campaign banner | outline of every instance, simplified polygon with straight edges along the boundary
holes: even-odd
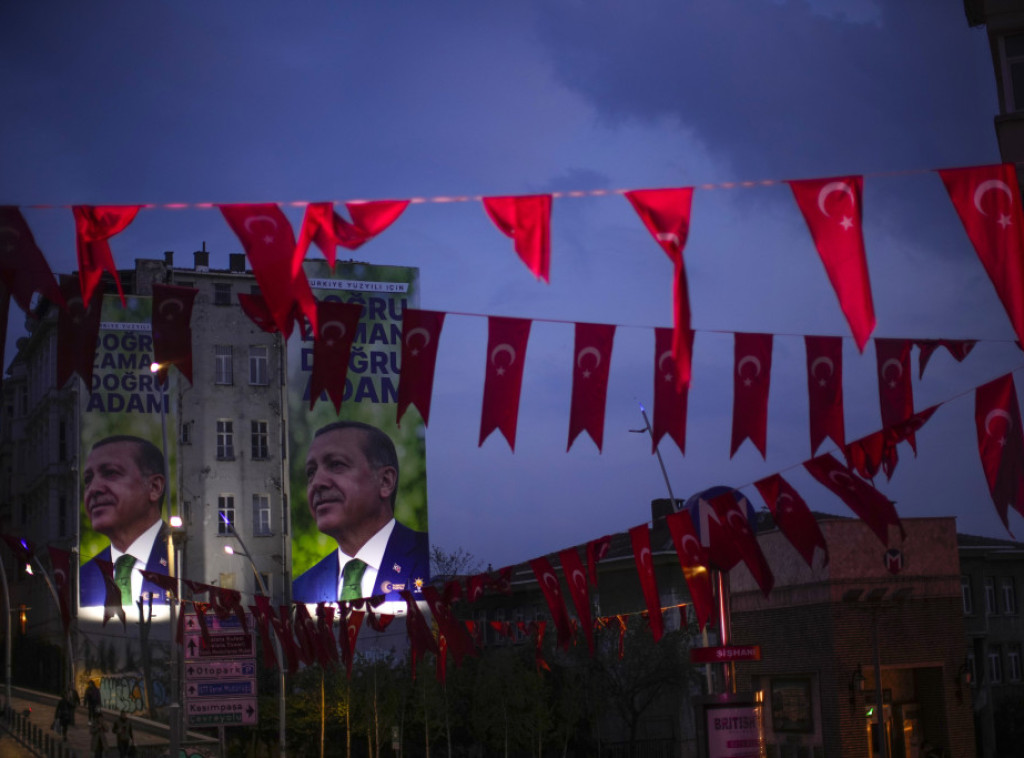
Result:
[[[426,473],[425,426],[415,406],[406,411],[399,429],[396,418],[402,339],[402,320],[405,309],[419,307],[419,270],[415,268],[338,262],[333,272],[325,261],[306,261],[303,266],[317,300],[361,305],[362,310],[350,349],[340,414],[325,392],[311,405],[314,341],[309,329],[296,329],[288,343],[288,383],[293,599],[298,602],[338,601],[341,576],[340,545],[349,557],[365,558],[374,581],[363,581],[358,596],[386,594],[389,601],[398,601],[403,588],[417,592],[429,579],[429,556]],[[398,467],[370,465],[373,482],[358,464],[366,460],[363,449],[351,450],[352,440],[367,441],[364,430],[337,430],[317,439],[317,431],[338,421],[357,422],[383,432],[393,444]],[[383,509],[397,521],[389,535],[379,531],[382,498],[387,500],[394,485],[397,489],[393,502]],[[325,338],[346,332],[335,322],[320,324]],[[394,484],[385,469],[397,468]]]
[[[149,296],[129,296],[123,308],[117,295],[103,297],[100,329],[95,353],[92,385],[83,397],[80,424],[80,541],[79,606],[84,607],[103,606],[106,592],[98,561],[112,561],[111,544],[118,553],[138,554],[135,567],[168,575],[165,516],[167,505],[176,498],[177,442],[177,402],[181,377],[172,368],[166,387],[160,387],[151,367],[154,358],[151,324],[152,300]],[[164,593],[157,586],[142,580],[140,571],[133,571],[132,597],[152,597],[155,603],[165,603]]]

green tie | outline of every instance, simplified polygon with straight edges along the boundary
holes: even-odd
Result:
[[[343,571],[343,579],[342,590],[340,600],[345,601],[358,599],[362,598],[361,581],[364,573],[367,567],[366,563],[358,559],[351,559],[345,565]]]
[[[125,554],[117,559],[114,566],[114,578],[115,584],[121,589],[121,599],[122,605],[130,605],[132,601],[131,577],[132,569],[136,561],[135,557]]]

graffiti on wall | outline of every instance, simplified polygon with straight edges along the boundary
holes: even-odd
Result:
[[[124,673],[110,676],[103,676],[100,681],[101,700],[104,708],[118,712],[123,710],[129,715],[143,712],[145,708],[144,681],[141,673]],[[159,707],[168,704],[167,694],[163,683],[159,681],[153,681],[153,707]]]

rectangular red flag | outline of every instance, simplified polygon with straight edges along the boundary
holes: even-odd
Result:
[[[829,437],[839,446],[844,446],[845,440],[842,372],[842,337],[805,336],[805,341],[809,405],[811,454],[815,453],[822,442]]]
[[[1005,527],[1009,531],[1008,508],[1012,507],[1024,516],[1024,435],[1021,424],[1021,415],[1012,374],[1007,374],[977,388],[975,395],[975,416],[979,453],[988,486],[997,511]]]
[[[563,572],[577,613],[577,617],[585,635],[590,653],[594,654],[593,628],[587,576],[578,552],[577,548],[573,547],[560,551],[559,556]]]
[[[678,373],[678,366],[673,359],[674,331],[666,328],[655,328],[654,404],[652,439],[652,453],[655,452],[660,441],[666,434],[676,443],[681,453],[685,454],[685,442],[688,402],[688,381],[680,388],[677,381]],[[695,331],[690,329],[686,338],[686,352],[691,355]]]
[[[86,308],[74,280],[69,279],[62,288],[67,307],[58,312],[57,339],[57,386],[63,388],[74,372],[79,374],[87,390],[91,392],[96,343],[98,339],[102,306],[102,291],[95,288],[92,300]]]
[[[744,440],[749,438],[761,453],[766,458],[766,439],[773,338],[772,334],[736,333],[734,348],[735,361],[734,370],[734,396],[731,453],[732,457]]]
[[[1024,343],[1024,213],[1022,209],[1017,172],[1014,164],[1004,164],[944,170],[938,172],[969,237],[1009,317],[1019,342]]]
[[[76,228],[76,244],[82,295],[83,301],[89,301],[105,270],[113,277],[123,307],[125,303],[125,298],[115,263],[107,240],[124,230],[135,218],[141,206],[90,206],[81,205],[72,207]]]
[[[680,391],[690,383],[692,347],[691,316],[684,259],[683,254],[689,231],[693,188],[628,191],[625,195],[649,231],[673,264],[673,288],[674,322],[672,353],[676,363],[676,388]]]
[[[735,490],[727,490],[710,498],[709,502],[721,525],[730,532],[734,547],[764,595],[768,596],[774,584],[774,578],[752,529],[750,519],[753,513],[748,500]]]
[[[803,558],[809,567],[813,567],[814,551],[819,548],[823,554],[822,567],[829,564],[829,553],[827,544],[818,524],[804,500],[781,475],[775,474],[755,482],[755,486],[765,501],[780,530]]]
[[[265,299],[260,295],[256,294],[238,293],[237,297],[243,313],[261,330],[268,333],[274,333],[280,331],[268,306]],[[293,327],[293,319],[289,319],[287,325],[289,334]]]
[[[453,654],[456,665],[460,665],[464,657],[476,654],[473,642],[462,621],[454,616],[449,605],[443,601],[437,589],[431,585],[425,585],[422,591],[429,608],[438,627],[440,637],[438,641],[444,640],[446,646]]]
[[[919,359],[919,379],[923,378],[924,370],[932,355],[939,346],[944,347],[957,362],[962,362],[975,346],[977,340],[930,339],[932,340],[915,340],[914,343],[920,348]]]
[[[571,626],[559,580],[553,568],[547,558],[539,557],[529,561],[530,566],[543,593],[557,631],[557,645],[563,649],[567,649],[572,636]]]
[[[891,527],[899,528],[901,538],[905,538],[905,533],[892,501],[841,463],[829,453],[807,461],[803,464],[805,468],[816,480],[835,494],[859,517],[864,521],[886,547],[890,547],[889,532]]]
[[[609,370],[615,330],[615,325],[581,323],[575,325],[575,340],[573,370],[573,380],[567,452],[581,431],[588,432],[600,452],[602,448]]]
[[[496,428],[504,435],[514,452],[522,378],[531,320],[491,316],[488,320],[488,340],[479,447]]]
[[[358,636],[367,611],[350,611],[345,618],[344,624],[339,625],[339,641],[341,648],[342,661],[345,666],[347,677],[351,678],[351,673]],[[374,613],[370,612],[368,616],[372,617]]]
[[[3,243],[0,247],[0,280],[6,287],[10,295],[24,312],[28,313],[33,293],[37,292],[62,307],[65,301],[50,267],[35,241],[31,231],[17,206],[0,206],[0,239]]]
[[[586,552],[588,575],[588,579],[591,585],[598,588],[598,581],[597,564],[606,556],[610,549],[612,539],[610,535],[606,535],[602,537],[588,542],[586,546]]]
[[[410,405],[415,405],[423,418],[424,426],[428,424],[438,345],[445,318],[445,312],[405,308],[403,312],[401,367],[397,403],[396,422],[399,426],[405,412]]]
[[[48,550],[52,567],[55,587],[64,631],[67,633],[70,625],[71,615],[71,552],[49,545]]]
[[[153,341],[153,356],[155,361],[162,365],[157,375],[161,385],[166,381],[169,364],[174,364],[187,380],[192,384],[192,343],[191,318],[195,296],[198,292],[197,288],[170,285],[154,283],[151,322]]]
[[[896,339],[875,339],[877,371],[882,424],[886,429],[903,422],[913,415],[913,394],[911,378],[910,349],[912,344],[910,340]],[[912,431],[906,438],[916,453],[916,440]]]
[[[702,548],[689,511],[683,510],[667,515],[666,520],[682,571],[687,584],[694,607],[699,629],[704,629],[710,619],[714,609],[714,604],[706,551]]]
[[[788,182],[803,216],[858,347],[861,352],[875,327],[876,321],[862,233],[862,206],[863,176],[847,176],[841,177]]]
[[[363,308],[360,304],[325,300],[317,302],[317,311],[319,323],[319,331],[314,338],[313,359],[309,391],[310,411],[325,390],[339,414],[345,391],[350,352]]]
[[[539,195],[483,198],[483,205],[488,215],[499,229],[514,241],[514,248],[517,254],[535,276],[548,283],[550,264],[550,223],[552,195]]]
[[[335,265],[337,244],[354,251],[385,229],[398,218],[408,205],[409,201],[380,200],[364,202],[350,202],[345,204],[353,220],[351,224],[334,211],[334,202],[311,203],[307,205],[299,238],[293,257],[293,272],[298,273],[311,241],[319,247],[332,269]]]
[[[664,627],[659,594],[654,571],[650,541],[650,534],[646,523],[630,528],[629,533],[638,575],[648,613],[648,619],[653,638],[655,642],[659,641],[663,635]]]
[[[105,627],[109,620],[116,616],[120,619],[123,628],[126,632],[126,616],[122,602],[122,592],[115,582],[113,575],[113,563],[96,558],[95,562],[100,571],[105,587],[105,594],[103,618],[102,625]]]

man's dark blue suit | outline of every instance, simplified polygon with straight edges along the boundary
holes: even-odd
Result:
[[[109,546],[80,567],[80,605],[84,607],[105,605],[106,587],[101,570],[96,560],[111,562],[111,552]],[[167,528],[166,523],[161,529],[154,543],[145,570],[164,575],[168,575]],[[141,591],[152,595],[154,603],[166,604],[165,592],[161,587],[144,579]]]

